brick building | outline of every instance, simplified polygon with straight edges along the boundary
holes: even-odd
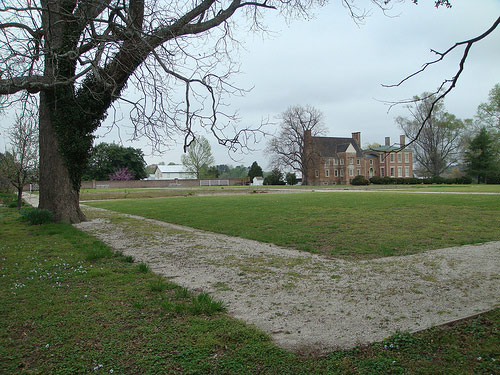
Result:
[[[413,158],[412,151],[405,149],[405,135],[400,136],[400,145],[391,145],[390,138],[386,136],[384,145],[371,148],[365,150],[361,149],[361,134],[357,132],[353,133],[351,138],[332,137],[312,137],[310,131],[306,131],[304,135],[305,141],[305,148],[304,153],[309,160],[307,179],[309,185],[349,184],[355,176],[360,175],[370,178],[374,176],[405,177],[413,177]]]

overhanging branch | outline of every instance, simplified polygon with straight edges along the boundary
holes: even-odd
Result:
[[[442,61],[446,56],[459,47],[465,46],[462,56],[460,60],[458,69],[455,75],[450,79],[445,79],[440,85],[437,90],[429,95],[436,95],[436,98],[431,102],[430,107],[414,139],[410,140],[406,146],[407,147],[415,142],[415,141],[421,134],[425,126],[431,117],[434,109],[437,103],[445,98],[455,87],[462,73],[471,48],[474,44],[484,39],[497,29],[500,24],[500,18],[499,16],[489,29],[480,35],[471,39],[456,43],[444,52],[439,52],[435,50],[431,49],[431,52],[439,56],[437,59],[426,63],[417,71],[409,75],[396,84],[390,85],[381,85],[384,87],[398,87],[410,79],[425,71],[429,67]],[[419,99],[408,100],[391,103],[391,108],[395,105],[407,103],[414,103],[427,99],[425,98],[417,98]],[[448,84],[450,85],[446,88],[445,88]]]

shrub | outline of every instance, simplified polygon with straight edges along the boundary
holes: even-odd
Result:
[[[369,181],[371,182],[369,183],[376,184],[383,184],[383,178],[379,176],[374,176],[372,177],[371,177]]]
[[[291,172],[287,173],[285,178],[288,185],[296,185],[297,183],[297,178],[295,173],[289,173]]]
[[[486,177],[486,183],[489,184],[500,184],[500,172],[494,173],[495,172],[491,173],[491,171]]]
[[[456,183],[459,184],[472,184],[472,178],[469,176],[464,176],[456,178]]]
[[[27,222],[31,225],[39,225],[49,223],[54,221],[54,216],[52,212],[46,209],[31,208],[27,208],[20,211],[22,221]]]
[[[351,180],[351,185],[369,185],[370,181],[363,176],[359,175],[355,177]]]

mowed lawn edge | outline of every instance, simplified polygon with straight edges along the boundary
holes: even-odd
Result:
[[[500,195],[482,195],[371,193],[316,192],[312,193],[278,194],[255,194],[220,196],[194,196],[148,199],[135,199],[89,202],[90,206],[99,207],[205,230],[279,245],[330,256],[365,258],[411,254],[431,249],[485,242],[500,239]]]

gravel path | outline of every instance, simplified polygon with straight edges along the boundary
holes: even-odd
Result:
[[[500,242],[435,250],[415,255],[362,261],[333,260],[303,252],[254,241],[207,232],[128,215],[83,206],[90,221],[75,225],[138,261],[148,263],[152,270],[191,290],[208,292],[225,303],[230,314],[269,333],[278,345],[292,350],[309,351],[323,351],[379,341],[398,330],[416,331],[488,310],[500,305]]]

